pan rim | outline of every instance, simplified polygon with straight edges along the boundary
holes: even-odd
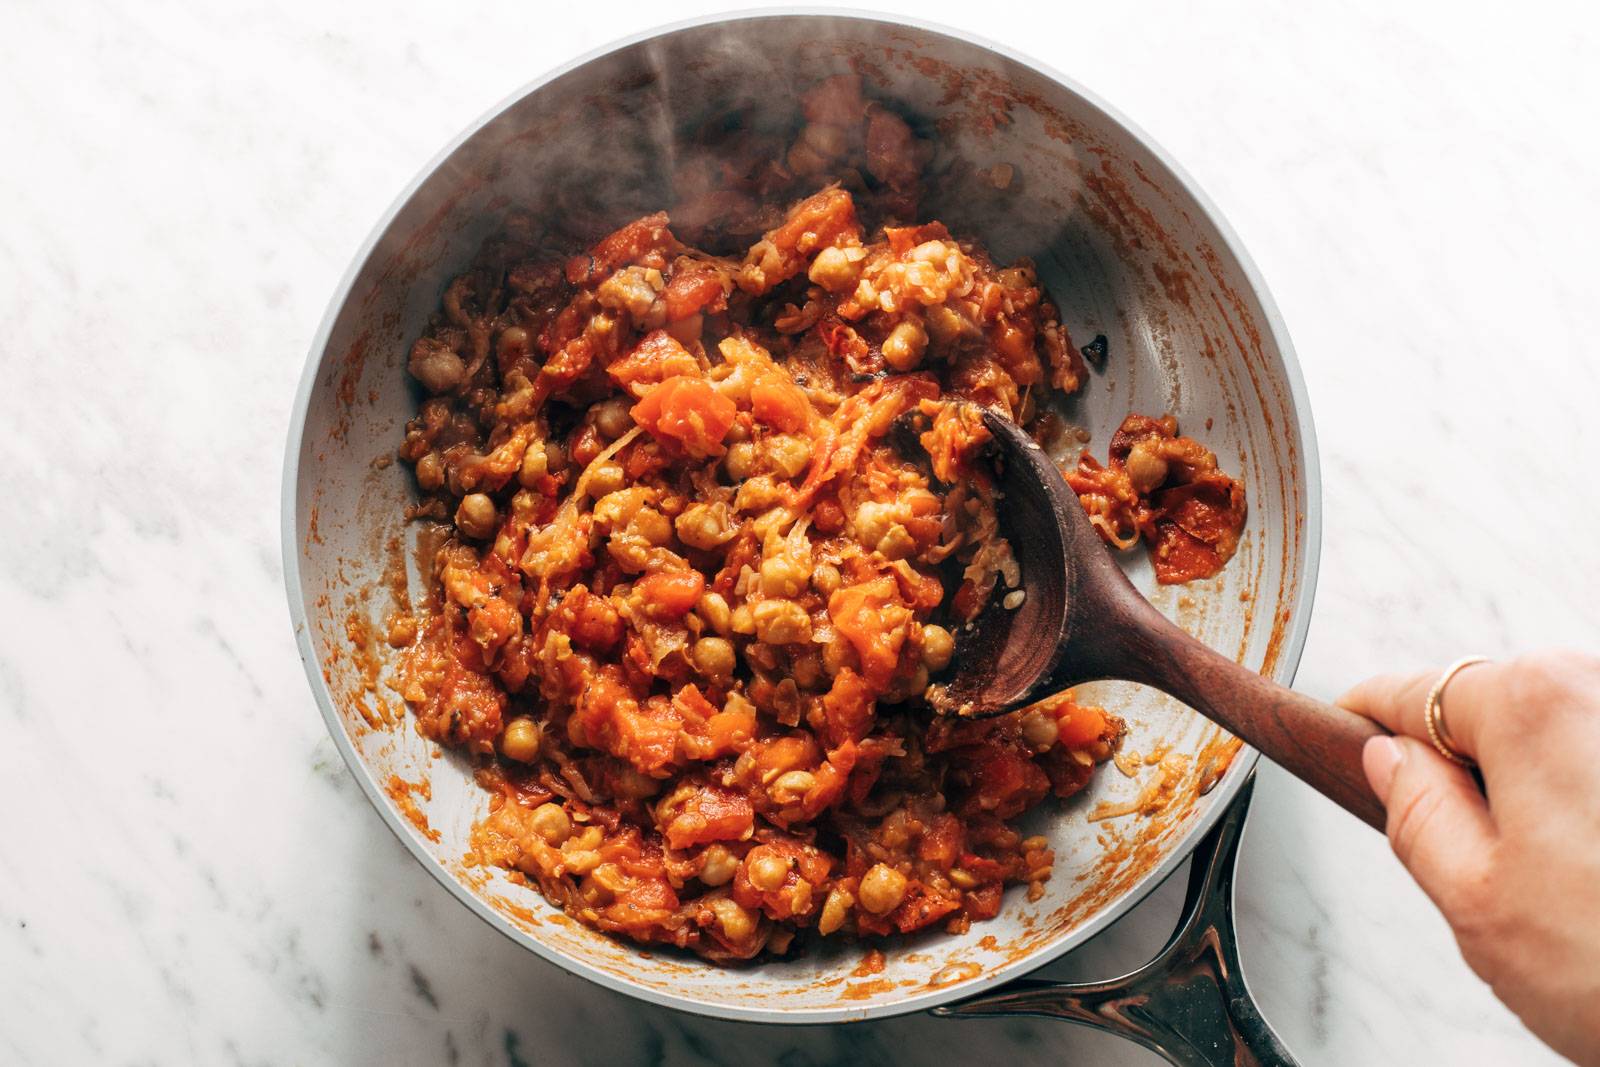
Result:
[[[639,1000],[698,1015],[734,1021],[810,1025],[892,1018],[964,999],[1022,976],[1057,959],[1100,933],[1145,899],[1187,860],[1198,843],[1220,818],[1259,760],[1259,752],[1245,745],[1213,792],[1214,800],[1187,830],[1184,840],[1133,888],[1053,943],[1004,964],[976,980],[909,994],[896,1000],[846,1007],[776,1008],[660,990],[599,969],[550,946],[512,924],[430,855],[372,776],[356,769],[362,765],[336,710],[312,641],[299,563],[299,466],[311,399],[325,363],[333,329],[363,268],[398,215],[445,161],[487,125],[530,94],[597,59],[656,38],[717,24],[818,17],[910,28],[984,49],[1056,83],[1102,113],[1164,166],[1234,258],[1261,308],[1267,331],[1280,356],[1295,416],[1296,444],[1304,463],[1304,550],[1276,676],[1287,685],[1295,678],[1309,628],[1320,562],[1322,529],[1320,461],[1308,392],[1288,330],[1261,273],[1224,216],[1191,175],[1136,123],[1091,91],[1049,65],[982,36],[931,21],[843,7],[799,6],[735,11],[672,21],[594,48],[524,84],[475,119],[439,151],[407,182],[361,243],[335,290],[311,343],[290,415],[281,492],[281,547],[286,596],[300,658],[329,735],[373,809],[418,862],[461,903],[505,937],[566,972]]]

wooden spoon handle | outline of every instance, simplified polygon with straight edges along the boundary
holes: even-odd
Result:
[[[1140,599],[1147,611],[1138,611],[1121,632],[1114,676],[1153,686],[1187,704],[1219,724],[1380,832],[1385,826],[1385,810],[1368,785],[1360,758],[1365,741],[1387,732],[1372,720],[1285,688],[1215,652],[1166,619],[1157,609]]]

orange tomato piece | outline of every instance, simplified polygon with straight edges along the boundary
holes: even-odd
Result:
[[[858,673],[847,667],[840,670],[829,691],[823,698],[830,743],[836,744],[847,741],[858,741],[865,737],[872,726],[874,691]]]
[[[598,284],[620,267],[632,263],[640,263],[660,268],[665,266],[665,252],[676,243],[668,228],[668,216],[661,211],[631,222],[597,242],[587,253],[573,257],[565,264],[565,277],[573,285],[589,286]]]
[[[857,652],[862,665],[862,673],[870,684],[880,689],[887,685],[897,665],[906,636],[905,621],[911,613],[900,603],[897,584],[893,577],[883,576],[869,582],[836,590],[829,599],[828,611],[836,630],[851,643]]]
[[[700,365],[694,356],[680,343],[664,330],[658,329],[646,335],[633,350],[610,365],[606,370],[610,377],[637,399],[642,397],[655,385],[677,376],[697,376],[700,372]]]
[[[692,457],[708,458],[722,453],[722,440],[735,420],[737,409],[733,401],[719,393],[704,379],[687,375],[680,375],[668,379],[653,387],[631,410],[632,418],[658,439],[676,444]]]
[[[1103,709],[1092,706],[1081,706],[1068,699],[1057,711],[1059,728],[1058,741],[1069,748],[1080,748],[1100,740],[1106,732],[1107,720]]]
[[[681,721],[665,698],[655,698],[642,705],[623,682],[619,668],[608,666],[592,676],[568,722],[568,734],[574,744],[599,748],[628,761],[641,771],[649,773],[673,763],[677,753],[677,738]]]
[[[692,609],[704,591],[705,579],[699,572],[690,570],[656,572],[641,578],[633,588],[641,597],[646,613],[658,620],[679,620]]]
[[[717,312],[726,309],[726,292],[723,273],[711,268],[687,266],[675,270],[668,281],[664,294],[667,321],[675,322],[702,311]]]
[[[752,412],[756,419],[785,432],[794,433],[806,428],[813,412],[807,396],[800,387],[775,375],[768,374],[755,382],[751,389]]]
[[[692,793],[683,803],[672,819],[662,830],[669,846],[675,850],[715,841],[738,840],[745,836],[754,825],[754,810],[748,798],[734,791],[708,784]]]

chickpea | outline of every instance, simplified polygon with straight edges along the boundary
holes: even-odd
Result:
[[[563,865],[566,873],[582,877],[592,872],[600,865],[601,857],[599,852],[591,849],[584,849],[568,852],[564,851]]]
[[[822,660],[824,670],[830,678],[837,676],[844,668],[859,669],[859,657],[854,648],[848,641],[837,637],[823,646]]]
[[[660,492],[657,499],[656,506],[667,516],[674,519],[682,513],[689,505],[690,501],[673,489],[667,488]]]
[[[756,626],[753,609],[747,604],[741,604],[733,610],[730,617],[730,628],[735,633],[743,635],[756,634]]]
[[[760,569],[762,592],[770,597],[797,597],[804,589],[810,576],[804,563],[788,555],[775,555],[763,560]]]
[[[506,725],[501,738],[501,750],[503,755],[510,759],[525,763],[531,762],[538,757],[541,746],[541,735],[537,724],[530,717],[518,716],[510,720]]]
[[[560,804],[551,802],[542,805],[533,811],[531,819],[531,829],[552,846],[559,846],[572,835],[572,825],[570,819]]]
[[[590,827],[561,845],[561,862],[565,873],[581,878],[589,874],[601,865],[602,859],[598,849],[603,839],[603,834],[598,827]]]
[[[782,502],[786,496],[786,490],[779,486],[770,476],[760,475],[745,480],[740,486],[736,494],[734,503],[737,510],[745,512],[761,512]]]
[[[830,293],[842,293],[855,285],[859,271],[858,260],[854,262],[844,249],[836,247],[828,247],[819,252],[808,271],[808,279]]]
[[[622,489],[625,484],[625,474],[622,467],[618,463],[608,461],[597,466],[590,472],[587,487],[588,493],[596,499]]]
[[[563,852],[569,853],[599,849],[604,839],[604,830],[598,826],[591,825],[584,828],[563,844],[562,848]]]
[[[814,567],[811,578],[811,585],[826,599],[842,585],[842,577],[837,567],[828,563],[821,563]]]
[[[408,371],[432,393],[437,394],[455,390],[462,385],[465,379],[466,366],[461,357],[444,342],[426,337],[418,340],[412,348],[408,362]]]
[[[926,319],[926,328],[936,342],[942,346],[948,346],[960,338],[969,328],[968,322],[952,309],[942,304],[929,307],[925,313]]]
[[[824,904],[818,922],[818,931],[824,935],[832,934],[843,926],[855,901],[853,894],[842,888],[836,887],[829,892]]]
[[[886,704],[900,703],[923,694],[929,685],[929,672],[924,665],[918,664],[911,676],[902,676],[895,684],[892,689],[879,699]]]
[[[746,859],[747,877],[753,887],[762,892],[771,892],[781,887],[786,879],[790,870],[791,862],[789,858],[767,848],[761,847],[753,850]]]
[[[1059,723],[1056,716],[1046,711],[1036,709],[1025,712],[1021,717],[1020,726],[1023,739],[1028,746],[1036,751],[1045,751],[1055,744],[1059,735]]]
[[[780,662],[777,650],[771,646],[758,642],[747,645],[745,653],[746,659],[758,670],[765,673],[773,673],[778,670]],[[771,703],[776,704],[783,689],[783,685],[780,681],[776,686],[772,686]]]
[[[718,844],[712,844],[705,849],[701,857],[701,868],[698,876],[701,882],[712,887],[724,885],[731,881],[738,867],[739,859],[725,846]]]
[[[1140,441],[1132,447],[1124,463],[1132,487],[1139,493],[1146,494],[1152,491],[1165,481],[1168,474],[1168,463],[1146,442]]]
[[[493,501],[486,493],[471,493],[462,498],[455,515],[455,526],[465,536],[476,539],[487,539],[495,534],[498,523],[498,514]]]
[[[894,521],[893,504],[875,501],[867,501],[857,506],[853,518],[853,524],[856,538],[864,546],[871,548],[876,547],[888,533]]]
[[[641,507],[632,520],[631,526],[651,544],[659,547],[667,544],[672,538],[673,526],[670,520],[658,510],[648,507]]]
[[[916,543],[904,525],[895,522],[876,544],[876,550],[888,560],[904,559],[912,555],[916,548]]]
[[[641,488],[632,488],[609,493],[596,499],[593,509],[595,521],[614,529],[627,527],[643,507],[648,491]]]
[[[980,884],[979,880],[971,873],[960,867],[951,869],[948,876],[952,884],[961,889],[968,890],[975,888]]]
[[[860,882],[860,903],[863,908],[875,915],[882,915],[891,911],[901,903],[907,890],[907,877],[887,864],[878,863],[867,871]]]
[[[754,474],[756,454],[754,444],[749,441],[741,441],[730,445],[724,460],[724,467],[730,479],[734,481],[742,481]]]
[[[711,902],[710,906],[724,936],[728,941],[737,943],[746,940],[754,934],[756,927],[756,920],[752,913],[730,898],[722,897]]]
[[[617,896],[622,894],[630,888],[630,881],[625,871],[617,863],[602,863],[593,870],[591,876],[593,882],[612,896]]]
[[[591,414],[596,430],[608,439],[616,440],[633,427],[633,420],[629,412],[630,405],[625,397],[614,397],[592,407]]]
[[[691,657],[695,669],[710,679],[724,681],[732,677],[736,662],[734,646],[729,641],[721,637],[706,637],[700,639],[692,646]]]
[[[617,795],[629,799],[645,799],[656,795],[660,790],[662,782],[639,771],[631,765],[625,765],[619,768],[612,780]]]
[[[501,332],[497,340],[497,350],[500,357],[508,362],[526,355],[530,346],[530,336],[525,328],[518,326],[510,326]]]
[[[845,154],[849,145],[847,131],[840,126],[827,122],[810,122],[801,132],[799,141],[826,159],[835,159]]]
[[[807,652],[806,654],[796,657],[791,666],[791,676],[799,686],[810,689],[816,687],[821,680],[822,672],[822,666],[820,658],[815,652]]]
[[[569,460],[564,446],[558,441],[547,441],[544,445],[547,461],[548,470],[552,473],[557,473],[565,469]]]
[[[546,447],[543,443],[535,442],[525,451],[519,473],[519,483],[527,488],[533,488],[549,471],[549,459]]]
[[[920,364],[928,342],[928,334],[920,322],[908,318],[895,327],[884,341],[882,347],[883,357],[890,366],[899,371],[910,371]]]
[[[765,443],[765,457],[770,468],[785,478],[793,479],[803,472],[810,463],[813,451],[810,442],[803,437],[791,434],[780,434],[768,438]]]
[[[679,539],[687,546],[703,550],[711,550],[727,542],[734,533],[729,523],[726,505],[721,503],[713,504],[698,503],[690,506],[677,517],[674,524]]]
[[[435,491],[443,486],[445,479],[445,472],[442,460],[438,453],[430,451],[422,456],[416,463],[415,474],[419,487],[426,491]]]
[[[922,627],[922,651],[923,661],[930,673],[937,673],[947,669],[953,656],[954,646],[953,636],[949,630],[936,624],[927,624]]]
[[[756,635],[761,642],[769,644],[789,644],[807,642],[811,637],[811,620],[800,605],[790,600],[763,600],[752,609],[752,617]]]
[[[714,632],[725,636],[731,631],[731,611],[725,598],[720,594],[713,591],[703,593],[696,605],[695,611]]]
[[[686,347],[691,347],[700,340],[703,328],[703,315],[698,313],[671,323],[666,326],[666,332]]]
[[[768,793],[775,802],[781,805],[788,805],[799,801],[816,783],[814,774],[800,769],[783,773],[769,788]]]

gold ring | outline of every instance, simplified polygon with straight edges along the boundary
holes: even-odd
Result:
[[[1442,695],[1447,685],[1459,671],[1469,666],[1489,661],[1485,656],[1469,656],[1458,660],[1445,668],[1426,696],[1424,721],[1428,736],[1434,748],[1449,761],[1459,766],[1471,768],[1476,766],[1476,762],[1456,748],[1450,735],[1443,716]]]

